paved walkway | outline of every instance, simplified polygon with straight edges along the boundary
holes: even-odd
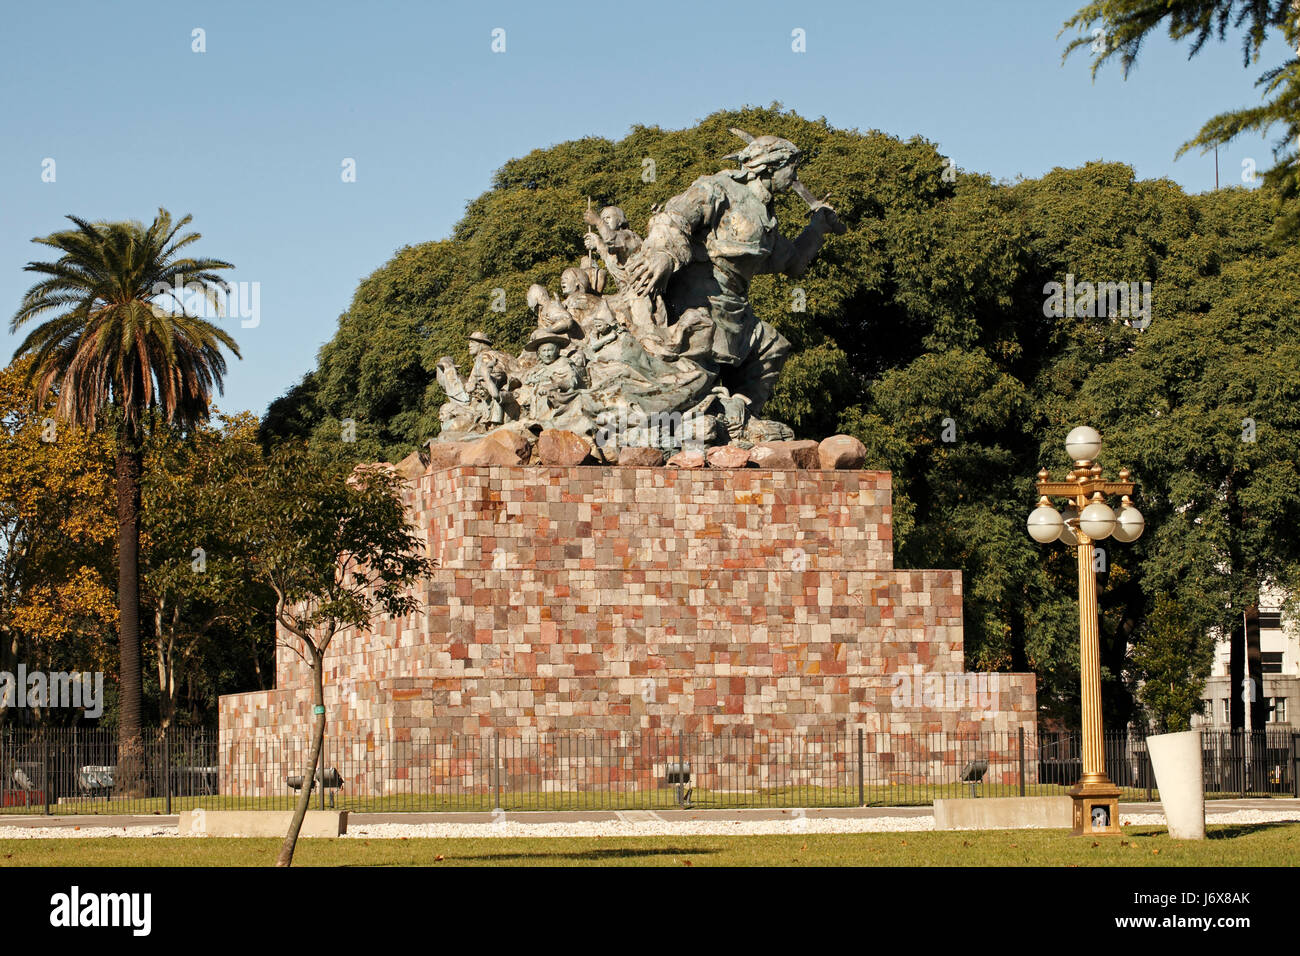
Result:
[[[790,819],[794,809],[763,808],[759,809],[688,810],[668,809],[648,810],[508,811],[514,823],[650,822],[665,821],[752,822]],[[0,814],[0,827],[105,827],[178,826],[178,815],[60,815]],[[369,824],[466,824],[495,822],[498,818],[490,812],[406,812],[372,813],[355,812],[349,814],[349,823],[358,826]],[[809,819],[838,819],[931,816],[934,810],[929,805],[909,807],[806,808],[803,815]],[[1283,811],[1300,812],[1300,800],[1292,798],[1249,798],[1206,801],[1207,817],[1244,810]],[[1122,814],[1164,813],[1159,802],[1120,803]]]

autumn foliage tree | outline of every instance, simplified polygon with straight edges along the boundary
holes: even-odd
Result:
[[[116,527],[112,505],[112,441],[105,435],[69,427],[56,421],[53,403],[33,409],[26,385],[30,362],[24,359],[0,371],[0,669],[12,673],[17,663],[49,670],[113,670],[117,613],[111,570]],[[38,711],[27,716],[43,721],[56,719],[54,712]],[[7,717],[5,703],[0,699],[0,722]]]

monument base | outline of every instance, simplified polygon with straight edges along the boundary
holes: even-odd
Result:
[[[986,783],[1010,785],[1023,774],[1016,757],[1019,730],[1034,739],[1036,704],[1033,674],[971,674],[963,661],[961,572],[893,568],[890,475],[860,470],[500,466],[432,467],[408,485],[406,508],[438,566],[416,589],[420,612],[338,632],[326,658],[327,760],[347,777],[349,796],[468,790],[491,780],[565,791],[609,787],[611,779],[644,788],[664,779],[666,762],[689,759],[702,788],[732,791],[801,784],[856,788],[860,763],[866,780],[890,785],[953,779],[973,755],[991,761]],[[285,794],[284,777],[301,772],[299,744],[311,713],[311,675],[280,635],[276,689],[221,698],[222,793]]]

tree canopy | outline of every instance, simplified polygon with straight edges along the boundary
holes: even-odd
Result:
[[[1164,24],[1171,39],[1190,42],[1189,59],[1199,53],[1210,39],[1225,41],[1230,31],[1240,31],[1243,66],[1257,63],[1266,40],[1279,34],[1291,49],[1300,53],[1300,7],[1295,0],[1092,0],[1067,21],[1062,31],[1077,27],[1081,34],[1068,44],[1064,56],[1085,47],[1093,52],[1092,75],[1105,63],[1117,55],[1125,78],[1136,63],[1144,42]],[[1180,148],[1179,155],[1198,146],[1203,152],[1228,143],[1244,132],[1267,133],[1277,125],[1283,132],[1274,142],[1274,164],[1262,174],[1263,183],[1273,192],[1281,212],[1274,231],[1279,239],[1300,237],[1300,57],[1293,57],[1261,74],[1256,83],[1265,99],[1260,104],[1219,113],[1205,122],[1198,134]]]

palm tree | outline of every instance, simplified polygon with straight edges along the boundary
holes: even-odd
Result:
[[[69,215],[76,228],[32,240],[62,252],[54,262],[29,262],[24,270],[45,276],[27,291],[9,329],[14,332],[41,316],[54,313],[31,330],[15,354],[32,356],[27,382],[39,409],[50,394],[57,396],[57,414],[74,428],[113,427],[117,437],[118,589],[120,618],[119,783],[125,793],[137,792],[142,782],[141,644],[139,630],[139,527],[142,445],[147,424],[160,421],[183,430],[207,419],[214,385],[220,392],[226,367],[221,345],[239,358],[238,346],[226,332],[195,314],[207,309],[185,308],[184,295],[197,296],[205,306],[218,307],[217,291],[229,289],[215,271],[234,267],[214,259],[178,258],[178,252],[201,238],[198,232],[177,236],[192,219],[188,215],[173,225],[170,214],[162,208],[148,229],[138,222],[91,223]]]

